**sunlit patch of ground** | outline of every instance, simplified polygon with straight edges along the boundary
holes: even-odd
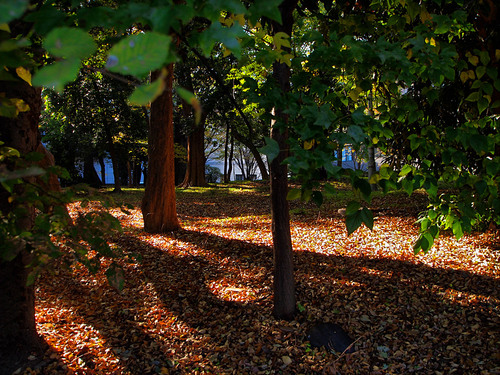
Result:
[[[37,289],[37,322],[39,331],[52,348],[47,355],[47,366],[34,373],[129,374],[255,373],[260,374],[296,373],[359,374],[496,374],[500,372],[498,348],[500,341],[500,274],[498,242],[495,232],[467,235],[459,241],[444,233],[427,254],[414,255],[412,245],[418,235],[415,201],[409,201],[410,212],[394,206],[390,214],[383,211],[377,215],[373,231],[363,227],[349,237],[336,207],[317,210],[308,206],[298,208],[292,216],[291,232],[294,251],[296,287],[299,313],[293,322],[277,321],[272,316],[272,236],[267,194],[247,189],[243,195],[210,193],[204,190],[193,194],[180,194],[178,212],[183,229],[174,233],[152,235],[144,232],[141,211],[135,207],[128,216],[119,210],[112,210],[124,226],[124,233],[111,240],[128,254],[139,253],[143,259],[139,262],[130,257],[120,262],[124,270],[125,286],[121,292],[111,288],[102,272],[92,275],[82,268],[60,269],[42,276]],[[356,353],[347,356],[311,348],[304,339],[306,331],[317,321],[333,321],[343,326],[356,342]]]

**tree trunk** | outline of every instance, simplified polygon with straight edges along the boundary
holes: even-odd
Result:
[[[35,294],[33,286],[26,286],[28,274],[30,270],[27,266],[31,261],[31,253],[23,247],[17,256],[11,261],[0,261],[0,354],[0,369],[6,373],[11,373],[24,363],[31,352],[40,352],[44,346],[44,342],[38,335],[36,330],[34,302]],[[30,106],[30,111],[21,113],[15,119],[1,118],[0,139],[6,146],[16,148],[22,155],[36,150],[40,142],[38,123],[42,103],[39,89],[34,88],[22,81],[1,82],[2,92],[6,93],[6,97],[23,99]],[[0,186],[0,211],[6,216],[14,207],[8,201],[9,194]],[[18,223],[21,228],[29,231],[33,224],[34,216],[34,209],[29,209],[27,216]]]
[[[151,111],[148,142],[148,173],[145,190],[145,194],[142,204],[142,212],[144,220],[144,229],[151,233],[163,233],[179,229],[180,227],[176,212],[175,190],[174,141],[172,89],[173,81],[173,64],[169,64],[167,77],[165,79],[166,89],[151,105]],[[152,74],[153,80],[159,76],[159,71]]]
[[[141,166],[141,162],[137,161],[134,162],[133,171],[133,186],[135,187],[139,187],[141,180],[142,169]]]
[[[84,164],[83,177],[85,183],[95,188],[100,188],[102,184],[100,179],[95,169],[94,164],[94,158],[91,156],[85,156],[84,160]]]
[[[296,309],[295,286],[293,272],[293,260],[290,228],[289,205],[286,198],[288,189],[287,166],[283,162],[288,155],[288,147],[287,142],[288,132],[286,128],[288,120],[283,108],[275,108],[275,115],[278,120],[271,123],[271,137],[279,144],[280,154],[270,163],[271,186],[272,231],[274,256],[274,316],[278,319],[293,319]],[[274,21],[272,23],[272,35],[282,31],[291,36],[293,21],[293,12],[298,0],[285,0],[280,6],[283,26]],[[273,75],[284,95],[290,90],[290,69],[286,64],[275,62],[273,66]],[[281,122],[281,129],[276,125]]]
[[[101,169],[101,181],[103,185],[106,185],[106,181],[105,174],[106,176],[105,168],[105,164],[104,157],[100,156],[99,158],[99,162]]]
[[[228,161],[228,182],[232,181],[231,180],[231,176],[233,167],[233,163],[234,145],[234,138],[231,134],[230,143],[230,149]]]
[[[209,109],[205,105],[199,124],[194,123],[193,109],[191,105],[182,99],[182,112],[185,118],[188,122],[192,121],[192,128],[187,140],[187,159],[186,172],[181,187],[186,188],[192,186],[208,186],[205,178],[205,152],[204,154],[205,123]],[[191,68],[186,64],[181,66],[179,74],[179,81],[184,87],[194,93],[195,91],[191,76]],[[185,54],[181,52],[184,62],[187,58]]]
[[[370,146],[369,148],[368,146],[368,179],[370,180],[373,175],[376,174],[376,169],[375,152],[375,148],[374,146]],[[370,184],[372,191],[376,191],[377,189],[377,184]]]
[[[205,175],[205,158],[204,151],[205,115],[188,137],[187,150],[187,166],[184,180],[181,185],[183,187],[196,186],[200,187],[207,186]]]
[[[229,182],[228,169],[228,158],[229,140],[229,136],[230,128],[229,121],[227,122],[225,139],[224,154],[224,175],[223,179],[224,183],[228,183]]]
[[[114,180],[114,192],[121,192],[121,186],[119,165],[118,161],[111,131],[109,124],[104,124],[107,143],[108,145],[108,150],[112,163],[113,172]]]

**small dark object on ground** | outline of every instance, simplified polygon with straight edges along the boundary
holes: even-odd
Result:
[[[353,344],[354,340],[350,338],[348,334],[338,325],[333,323],[320,323],[310,329],[307,334],[307,339],[310,343],[312,347],[319,347],[323,346],[329,350],[333,350],[339,352],[353,353],[355,351]]]

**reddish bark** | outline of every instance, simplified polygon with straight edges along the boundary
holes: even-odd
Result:
[[[166,89],[152,104],[149,128],[148,151],[148,174],[145,189],[145,194],[142,204],[142,212],[144,220],[144,229],[151,233],[162,233],[179,229],[180,225],[176,214],[174,152],[173,106],[172,97],[173,71],[173,64],[169,64],[168,73],[165,79]],[[159,72],[154,72],[152,79],[159,77]]]
[[[185,177],[181,185],[182,187],[197,186],[208,186],[205,177],[205,159],[204,150],[205,116],[203,116],[200,122],[188,137],[187,150],[187,165]]]
[[[18,255],[11,261],[0,261],[0,366],[1,371],[8,373],[15,370],[17,366],[22,365],[31,352],[40,352],[45,344],[36,331],[34,304],[35,298],[34,286],[26,286],[30,270],[27,266],[31,263],[31,253],[20,244]],[[40,136],[38,130],[38,125],[42,102],[39,89],[34,88],[23,81],[2,82],[2,92],[6,92],[6,97],[23,99],[31,109],[27,112],[21,113],[15,118],[1,118],[0,139],[6,146],[15,148],[23,155],[36,150],[40,143]],[[8,200],[9,193],[0,187],[0,210],[5,216],[14,208]],[[23,229],[28,230],[33,226],[34,214],[34,209],[30,208],[23,219],[18,221],[18,226]],[[24,187],[18,186],[19,190]]]

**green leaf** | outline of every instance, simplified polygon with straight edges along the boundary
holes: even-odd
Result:
[[[489,104],[487,99],[483,97],[479,99],[477,103],[479,113],[481,114],[487,108]]]
[[[365,200],[365,201],[370,202],[371,196],[371,187],[370,183],[366,180],[364,179],[356,178],[353,184],[353,187],[359,191],[362,195]]]
[[[427,253],[430,248],[432,247],[434,240],[433,236],[429,233],[425,233],[421,233],[419,237],[415,243],[413,247],[415,255],[419,253],[421,249],[424,253]]]
[[[59,92],[63,91],[66,84],[74,81],[78,74],[80,67],[80,59],[69,59],[67,60],[57,61],[50,65],[43,67],[40,71],[36,73],[32,81],[34,86],[41,86],[54,89]]]
[[[268,137],[264,137],[266,145],[259,149],[259,153],[260,152],[266,155],[269,163],[270,163],[278,156],[280,151],[278,142]]]
[[[29,0],[9,0],[0,2],[0,24],[7,23],[17,18],[21,17],[27,8],[29,4]]]
[[[46,50],[55,57],[82,59],[87,57],[96,51],[96,44],[90,35],[81,29],[65,27],[61,27],[52,30],[45,39],[43,44]]]
[[[482,65],[476,68],[476,75],[478,79],[481,79],[486,72],[486,67]]]
[[[479,92],[474,92],[470,94],[464,99],[467,101],[469,101],[474,102],[479,100],[480,96],[479,97]]]
[[[312,201],[318,206],[316,207],[321,207],[323,203],[323,194],[319,191],[313,191],[312,196]]]
[[[281,24],[282,22],[279,6],[282,2],[282,0],[255,0],[252,4],[249,9],[250,17],[250,21],[255,25],[263,15],[264,16]]]
[[[373,214],[368,208],[364,207],[361,211],[361,218],[364,224],[371,230],[373,230],[374,221]]]
[[[286,199],[289,200],[293,200],[300,199],[302,194],[301,189],[300,189],[293,188],[288,191]]]
[[[221,43],[237,57],[241,57],[241,46],[238,38],[245,36],[245,34],[241,26],[237,22],[230,27],[223,27],[220,22],[213,22],[201,35],[199,41],[200,46],[205,56],[209,56],[213,48],[216,43]]]
[[[487,150],[488,146],[488,140],[487,136],[480,134],[475,134],[471,136],[470,136],[469,140],[471,148],[473,148],[475,152],[479,154],[482,152]]]
[[[129,99],[130,104],[138,106],[144,106],[151,102],[153,102],[157,97],[161,95],[165,87],[165,81],[161,77],[152,83],[138,86],[130,96]]]
[[[461,221],[455,221],[452,226],[453,235],[454,234],[456,239],[458,240],[462,237],[464,233],[463,232],[462,226],[460,222]]]
[[[113,72],[140,77],[145,75],[152,71],[160,68],[164,65],[172,60],[169,52],[172,38],[166,35],[153,32],[140,33],[142,34],[131,35],[123,39],[112,47],[109,53],[106,65],[107,69]]]
[[[347,130],[347,134],[352,138],[355,143],[360,143],[364,141],[366,137],[366,135],[360,126],[356,125],[350,125]]]
[[[351,215],[359,211],[359,210],[361,206],[359,202],[355,201],[350,201],[347,206],[346,209],[346,215]]]
[[[407,175],[411,172],[413,171],[413,167],[411,165],[405,164],[401,170],[399,174],[399,176],[403,177]]]
[[[351,234],[360,227],[363,222],[363,218],[361,212],[361,210],[360,210],[348,216],[346,212],[346,225],[348,233],[349,236]]]
[[[108,280],[109,284],[115,288],[120,291],[123,289],[125,279],[124,278],[124,270],[115,264],[112,264],[106,271],[105,273]]]

